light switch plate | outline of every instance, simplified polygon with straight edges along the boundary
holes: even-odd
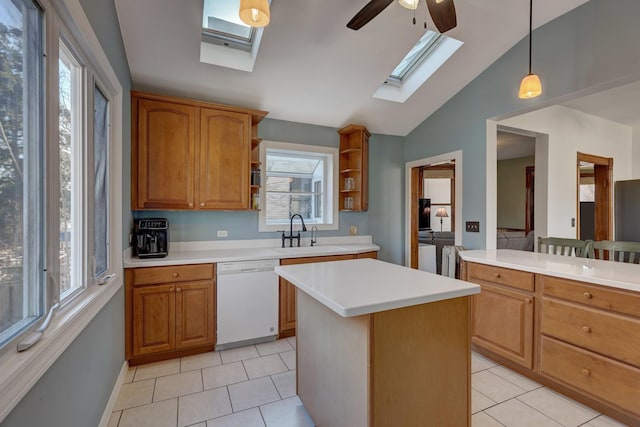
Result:
[[[354,225],[350,226],[350,234],[351,236],[355,236],[358,235],[358,227],[357,225]]]
[[[217,233],[217,237],[228,237],[228,231],[226,230],[218,230]]]
[[[464,224],[466,224],[466,231],[469,232],[480,232],[479,221],[468,221]]]

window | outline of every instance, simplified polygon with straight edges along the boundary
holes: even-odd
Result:
[[[120,224],[110,212],[119,195],[113,191],[120,187],[118,173],[112,173],[111,99],[119,92],[113,86],[102,83],[118,81],[112,71],[109,79],[88,59],[89,46],[77,27],[69,28],[47,0],[0,0],[0,224],[0,347],[4,355],[40,324],[40,320],[55,307],[65,310],[83,306],[81,295],[117,269],[111,262],[115,257],[110,242]]]
[[[427,30],[390,74],[384,82],[374,93],[373,97],[403,103],[427,80],[462,46],[463,42],[442,34]]]
[[[251,72],[255,63],[264,29],[247,26],[239,19],[239,12],[240,0],[204,0],[203,5],[200,58],[200,62]]]
[[[0,116],[0,329],[0,345],[4,344],[28,327],[45,312],[43,263],[44,255],[43,239],[42,190],[44,181],[40,172],[43,168],[43,85],[43,13],[32,0],[0,0]]]
[[[337,148],[331,148],[266,141],[261,144],[261,161],[264,166],[264,184],[261,189],[263,204],[260,214],[260,231],[273,231],[282,230],[284,226],[289,224],[291,215],[301,214],[306,224],[317,225],[319,229],[337,229],[337,194],[334,164],[337,165]]]

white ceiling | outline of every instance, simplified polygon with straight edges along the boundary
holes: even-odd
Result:
[[[446,34],[465,42],[452,58],[403,104],[375,99],[371,95],[423,33],[424,2],[420,4],[417,15],[418,25],[411,25],[413,13],[395,2],[359,31],[347,29],[346,24],[369,0],[308,0],[296,1],[272,0],[271,23],[265,30],[259,54],[252,74],[199,62],[202,1],[150,0],[115,0],[134,88],[266,110],[271,118],[335,127],[341,127],[349,123],[365,124],[371,132],[405,136],[528,33],[528,0],[455,0],[459,26]],[[537,0],[534,4],[534,27],[538,27],[588,0]],[[513,71],[524,75],[527,70],[527,57],[522,57],[522,70]],[[429,17],[428,26],[434,28]]]
[[[627,126],[636,127],[640,127],[640,81],[634,83],[628,84],[563,103],[561,105],[581,111],[585,113],[601,117]]]

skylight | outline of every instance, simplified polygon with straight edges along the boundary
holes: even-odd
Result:
[[[457,51],[463,42],[433,31],[427,30],[401,61],[393,70],[381,86],[374,93],[373,97],[398,102],[404,102]]]
[[[203,4],[202,27],[202,35],[200,61],[215,65],[251,72],[253,68],[264,29],[247,26],[239,19],[239,12],[240,0],[204,0]]]

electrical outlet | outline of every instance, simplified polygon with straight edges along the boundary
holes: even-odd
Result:
[[[354,225],[350,226],[350,234],[351,236],[355,236],[358,235],[358,227],[357,225]]]
[[[575,227],[576,225],[576,220],[575,218],[571,218],[571,227]]]
[[[479,221],[468,221],[465,223],[466,227],[466,232],[479,232],[480,230]]]
[[[217,237],[228,237],[228,231],[226,230],[218,230],[217,233]]]

